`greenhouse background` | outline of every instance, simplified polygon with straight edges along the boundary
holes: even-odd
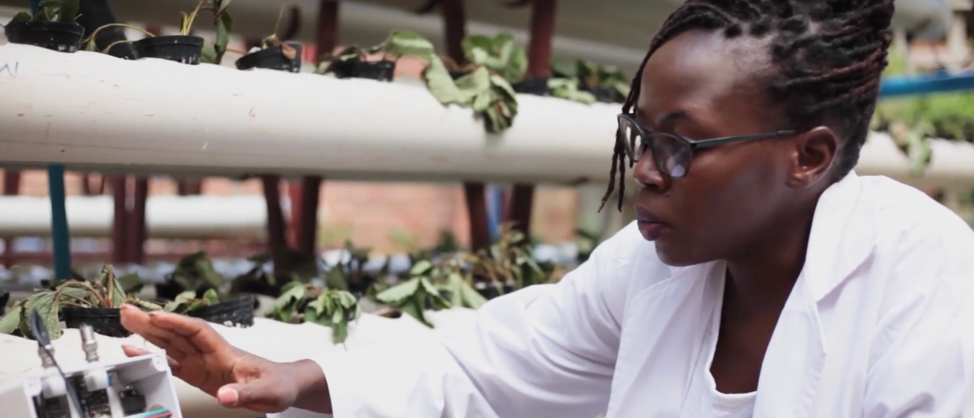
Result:
[[[357,347],[464,326],[482,301],[524,286],[553,282],[586,258],[594,245],[634,219],[630,209],[598,211],[608,176],[614,116],[654,29],[680,1],[540,0],[521,2],[441,0],[280,1],[233,0],[225,11],[233,16],[230,32],[218,14],[201,13],[190,31],[180,27],[179,15],[198,6],[192,0],[82,0],[82,25],[118,24],[71,55],[11,43],[0,33],[0,164],[4,178],[0,200],[0,308],[22,308],[43,288],[84,280],[110,288],[118,283],[131,296],[183,314],[249,296],[256,301],[242,327],[220,329],[234,343],[272,359],[299,358],[322,346]],[[888,78],[912,89],[907,95],[886,84],[857,172],[889,176],[920,188],[974,225],[974,85],[974,16],[970,0],[898,0]],[[403,32],[427,42],[454,73],[491,72],[519,94],[506,98],[498,88],[477,93],[516,110],[516,116],[491,115],[469,103],[447,104],[430,94],[424,72],[431,57],[394,48]],[[131,62],[136,50],[129,42],[167,35],[195,35],[205,40],[196,66],[153,58]],[[354,75],[349,80],[321,56],[348,54],[348,46],[386,48],[354,57],[368,62],[395,56],[391,84]],[[18,351],[0,360],[0,384],[35,368],[35,346],[23,342],[23,325],[8,315],[0,324]],[[253,416],[220,408],[196,390],[183,385],[177,388],[185,416]],[[356,302],[343,308],[358,321],[307,320],[309,302],[347,294]],[[285,57],[294,46],[288,69],[242,69],[238,60],[256,51],[278,48]],[[478,41],[496,47],[498,64],[467,63]],[[29,9],[28,0],[0,0],[0,24]],[[407,283],[427,283],[441,294],[415,291],[405,298],[390,299],[388,291]],[[68,325],[57,345],[80,345],[78,332]],[[951,82],[950,92],[927,86],[930,77]],[[272,335],[285,349],[270,348],[258,335]],[[118,123],[114,118],[139,114],[141,123]],[[383,114],[384,104],[407,116]],[[160,100],[163,90],[184,100]],[[53,129],[47,118],[69,122]],[[113,339],[111,355],[121,355]]]

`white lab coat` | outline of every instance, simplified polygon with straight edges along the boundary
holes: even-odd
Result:
[[[403,341],[401,347],[384,347],[332,354],[316,359],[326,375],[337,418],[527,417],[592,418],[605,412],[609,418],[686,416],[688,384],[709,316],[721,301],[722,261],[674,269],[658,260],[652,243],[644,240],[632,224],[594,250],[592,258],[555,285],[534,286],[493,300],[481,308],[474,327],[442,336],[441,341]],[[760,374],[754,417],[888,418],[897,417],[960,417],[974,402],[974,321],[969,305],[974,304],[974,233],[960,218],[915,189],[882,177],[859,177],[853,173],[824,192],[816,209],[804,269],[776,325]]]

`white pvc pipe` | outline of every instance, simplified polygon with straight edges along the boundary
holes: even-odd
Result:
[[[330,178],[477,180],[527,180],[566,183],[588,178],[607,177],[618,105],[584,105],[560,99],[519,95],[519,113],[513,127],[501,135],[488,135],[470,110],[438,103],[424,86],[361,80],[343,80],[312,74],[295,74],[266,70],[242,71],[214,65],[189,66],[155,59],[127,61],[96,53],[63,54],[23,45],[0,45],[0,68],[6,65],[16,73],[0,72],[0,127],[0,161],[38,164],[50,162],[128,168],[141,167],[162,172],[199,167],[229,172],[271,172],[321,174]]]
[[[146,201],[146,221],[147,235],[151,238],[245,238],[257,240],[263,239],[266,234],[266,205],[261,195],[224,197],[210,196],[151,196]],[[32,236],[43,237],[50,236],[51,225],[51,205],[48,197],[2,196],[0,200],[0,237]],[[111,196],[67,196],[65,202],[71,237],[107,237],[111,235],[114,212],[114,202]]]
[[[329,179],[526,181],[542,183],[575,183],[582,180],[607,181],[618,105],[597,104],[589,106],[558,99],[519,95],[520,112],[513,127],[501,135],[488,135],[469,109],[441,106],[423,86],[360,80],[342,80],[311,74],[292,74],[266,70],[242,71],[211,65],[190,66],[154,59],[126,61],[95,53],[64,54],[22,45],[0,45],[0,80],[0,128],[0,163],[36,165],[58,162],[74,167],[150,172],[321,174]],[[974,145],[934,140],[934,159],[925,177],[911,177],[909,161],[884,134],[874,135],[863,149],[858,171],[863,174],[883,174],[915,185],[974,188]]]

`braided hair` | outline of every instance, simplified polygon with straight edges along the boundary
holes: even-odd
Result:
[[[811,127],[827,124],[838,129],[840,134],[849,137],[841,151],[834,180],[842,179],[857,164],[860,150],[865,141],[878,94],[881,74],[887,64],[887,52],[891,39],[889,28],[894,9],[892,0],[688,0],[668,17],[650,44],[649,50],[633,80],[631,89],[622,109],[623,113],[631,113],[638,99],[644,67],[652,54],[664,43],[679,34],[691,30],[723,30],[725,37],[751,36],[757,38],[770,36],[770,59],[775,71],[769,82],[769,97],[776,103],[781,103],[786,121],[794,127]],[[617,139],[613,155],[608,188],[602,200],[602,208],[614,192],[617,174],[619,183],[618,209],[622,210],[625,175],[625,153],[622,143],[623,132],[616,130]],[[629,161],[630,168],[637,162]]]

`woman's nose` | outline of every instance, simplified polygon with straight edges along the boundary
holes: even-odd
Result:
[[[633,176],[637,184],[643,188],[653,188],[661,191],[666,190],[669,186],[669,180],[659,169],[651,149],[647,149],[636,163],[633,169]]]

